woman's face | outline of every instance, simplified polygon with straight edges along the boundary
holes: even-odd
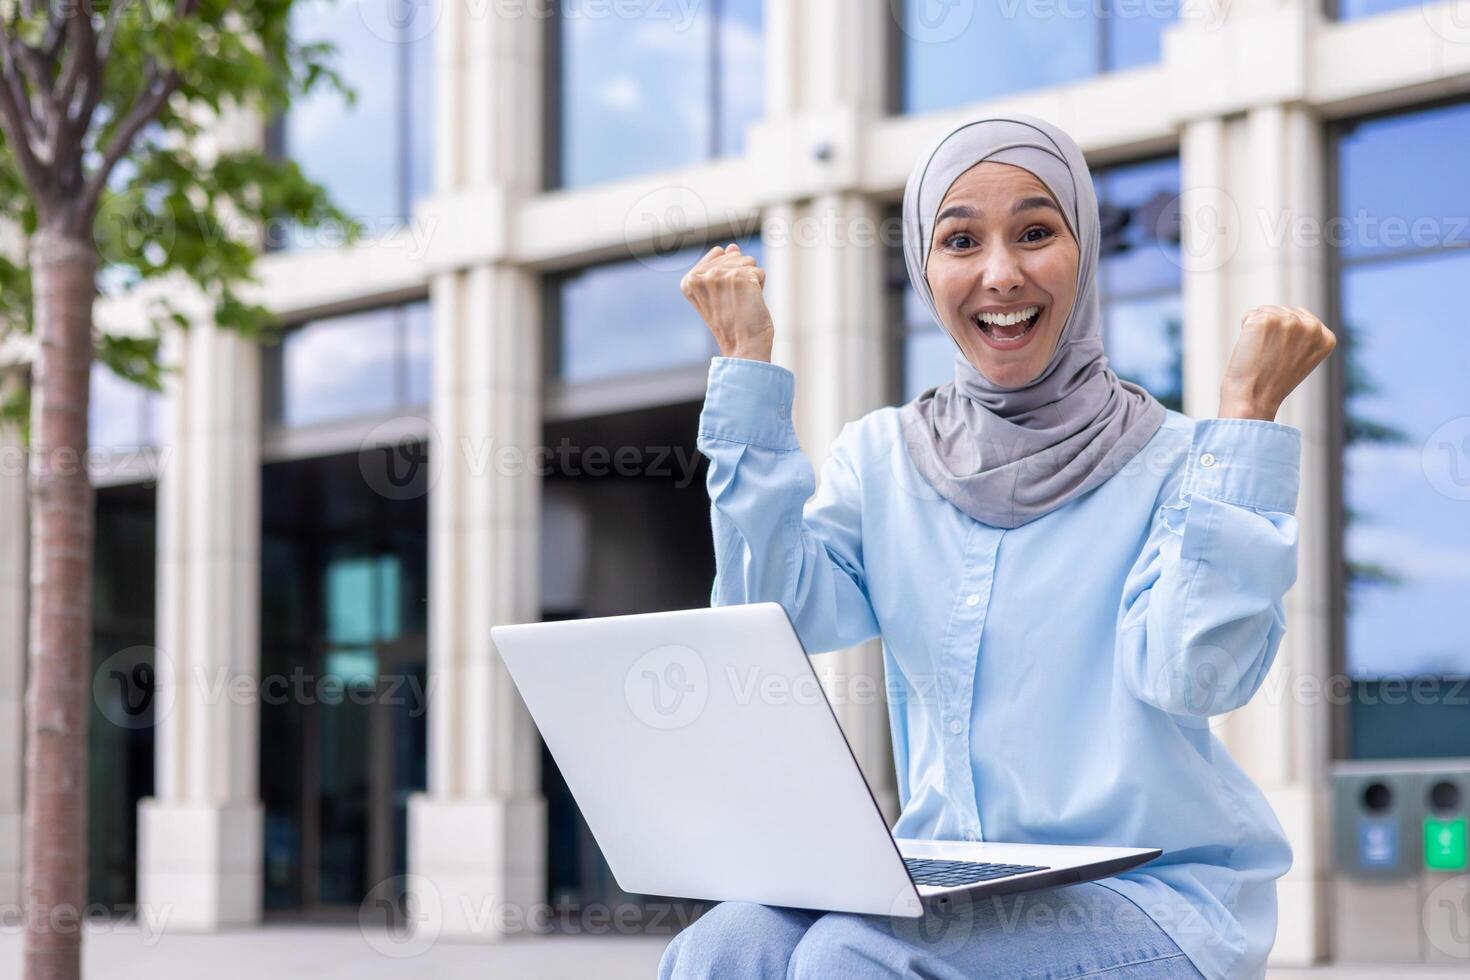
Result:
[[[1049,190],[1037,176],[1022,168],[986,160],[964,172],[950,187],[939,209],[925,275],[946,328],[956,340],[971,365],[995,384],[1013,388],[1036,379],[1049,361],[1074,303],[1080,250]]]

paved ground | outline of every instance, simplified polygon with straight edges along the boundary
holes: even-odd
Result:
[[[84,977],[88,980],[310,980],[581,980],[588,978],[615,980],[651,979],[668,937],[612,936],[530,936],[513,938],[493,945],[438,943],[425,950],[396,946],[385,932],[368,937],[352,926],[270,925],[250,930],[210,935],[149,936],[135,929],[87,932],[84,939]],[[21,938],[11,929],[0,935],[0,978],[20,977]]]
[[[270,925],[249,930],[204,936],[151,936],[133,927],[88,931],[84,942],[85,980],[332,980],[584,980],[652,979],[667,937],[619,936],[529,936],[510,939],[495,945],[465,945],[440,942],[422,951],[394,943],[387,933],[367,935],[350,926]],[[1462,964],[1456,968],[1338,967],[1270,972],[1272,980],[1465,980],[1467,972]],[[0,977],[20,977],[20,937],[13,929],[0,930]]]

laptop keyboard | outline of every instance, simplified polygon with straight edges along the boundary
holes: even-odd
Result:
[[[904,858],[905,864],[915,884],[948,887],[984,882],[1026,873],[1049,869],[1042,866],[911,858]]]

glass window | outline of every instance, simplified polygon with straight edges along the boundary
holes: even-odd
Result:
[[[89,446],[98,449],[128,449],[156,445],[159,431],[159,395],[122,378],[101,362],[94,362],[91,371],[89,402]]]
[[[1421,7],[1437,1],[1435,0],[1327,0],[1330,9],[1335,8],[1335,17],[1340,20],[1347,20],[1370,16],[1411,7]]]
[[[605,264],[548,279],[559,356],[550,364],[560,381],[579,382],[704,363],[719,352],[712,335],[679,289],[679,281],[710,246],[701,245],[673,253]],[[759,238],[737,239],[743,253],[762,261]]]
[[[729,0],[691,5],[639,0],[611,5],[599,0],[562,0],[554,28],[558,54],[548,64],[561,66],[552,88],[559,93],[558,151],[549,154],[552,164],[551,187],[572,187],[691,164],[715,156],[739,153],[743,149],[745,127],[762,116],[764,96],[762,0]]]
[[[362,416],[385,415],[405,408],[421,408],[429,403],[430,342],[429,303],[421,301],[400,306],[387,307],[314,320],[288,331],[279,345],[268,349],[268,377],[272,383],[271,420],[291,428]]]
[[[1464,365],[1470,364],[1470,335],[1464,330],[1463,285],[1470,274],[1464,227],[1470,219],[1470,199],[1461,176],[1470,168],[1470,104],[1362,121],[1341,130],[1336,145],[1339,175],[1338,227],[1332,230],[1339,260],[1340,336],[1344,395],[1341,436],[1345,668],[1355,681],[1351,754],[1359,756],[1463,755],[1470,709],[1436,696],[1388,698],[1378,685],[1407,677],[1446,677],[1470,675],[1470,628],[1460,610],[1470,586],[1470,416],[1465,407]],[[1423,233],[1405,238],[1389,233],[1396,223]]]
[[[302,696],[268,698],[261,706],[261,757],[281,763],[261,767],[261,798],[265,809],[264,904],[269,908],[355,907],[376,883],[402,871],[407,849],[403,831],[407,798],[424,786],[423,749],[427,706],[423,699],[427,617],[427,493],[390,498],[365,481],[361,455],[354,453],[265,465],[262,469],[261,675],[269,690]]]
[[[905,113],[930,111],[1069,82],[1104,72],[1148,64],[1161,60],[1161,30],[1178,20],[1178,0],[1096,0],[1090,3],[1038,2],[956,4],[945,0],[904,0],[899,17],[898,38],[900,64],[898,106]]]
[[[1174,156],[1099,170],[1095,178],[1103,229],[1099,278],[1104,344],[1111,367],[1121,377],[1143,386],[1167,407],[1182,411],[1182,281],[1177,200],[1181,190],[1178,158]]]
[[[305,3],[292,6],[291,31],[299,43],[329,43],[335,47],[333,66],[356,95],[350,106],[337,91],[326,87],[296,102],[280,125],[280,151],[294,159],[308,176],[326,187],[337,206],[363,224],[368,235],[381,234],[408,221],[414,201],[430,192],[432,161],[433,24],[437,16],[436,4],[397,2],[393,0],[342,0],[336,3]],[[341,229],[302,230],[294,227],[267,244],[300,247],[340,245]]]
[[[1100,170],[1094,175],[1103,225],[1099,286],[1103,317],[1102,333],[1110,365],[1119,376],[1142,385],[1169,408],[1182,409],[1181,271],[1176,201],[1179,194],[1179,172],[1177,156]],[[903,400],[910,400],[928,388],[951,380],[957,348],[939,324],[935,324],[909,283],[898,262],[896,280],[902,292],[903,342]]]
[[[91,718],[88,730],[87,837],[87,903],[108,906],[123,915],[135,907],[138,802],[154,792],[154,734],[158,710],[164,703],[155,698],[156,658],[155,640],[156,490],[137,485],[99,489],[96,494],[92,585]]]

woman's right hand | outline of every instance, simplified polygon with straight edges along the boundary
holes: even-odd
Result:
[[[770,362],[774,333],[772,319],[763,297],[764,272],[753,257],[742,254],[737,244],[712,247],[681,280],[680,291],[695,307],[716,340],[722,356]]]

